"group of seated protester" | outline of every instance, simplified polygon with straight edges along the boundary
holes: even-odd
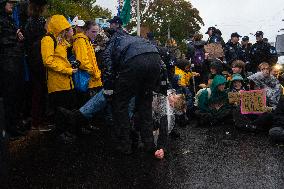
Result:
[[[284,137],[283,123],[284,119],[283,104],[283,88],[279,81],[279,73],[277,68],[271,67],[268,63],[264,62],[259,65],[259,72],[249,75],[245,73],[244,66],[246,64],[241,61],[237,60],[232,63],[232,75],[225,75],[219,71],[217,65],[223,64],[217,60],[212,62],[210,68],[211,75],[209,78],[213,81],[209,81],[209,86],[199,90],[195,97],[195,104],[197,107],[196,116],[198,120],[198,125],[203,126],[209,126],[207,125],[215,126],[234,123],[234,126],[242,130],[251,131],[268,131],[273,140],[283,141]],[[242,91],[254,91],[257,90],[263,90],[266,96],[266,106],[261,113],[249,114],[243,113],[241,110],[241,99],[239,102],[229,103],[228,93],[239,93]]]

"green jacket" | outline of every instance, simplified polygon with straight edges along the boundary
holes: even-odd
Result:
[[[211,93],[207,90],[203,90],[200,95],[198,99],[198,107],[201,112],[205,113],[209,113],[213,111],[215,111],[211,108],[210,107],[215,104],[220,104],[227,105],[228,103],[228,97],[227,92],[223,91],[222,92],[218,90],[218,86],[227,82],[225,77],[220,75],[216,75],[214,78],[210,87]]]

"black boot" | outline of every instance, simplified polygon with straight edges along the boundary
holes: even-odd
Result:
[[[25,136],[26,134],[26,133],[21,121],[16,122],[18,123],[14,122],[11,122],[12,124],[6,128],[7,133],[9,136],[9,137],[13,138],[22,137],[20,136]]]
[[[269,135],[273,141],[280,142],[284,142],[284,129],[281,127],[275,127],[271,129],[270,128]]]
[[[186,114],[181,114],[183,115],[176,115],[176,120],[175,118],[176,124],[176,126],[181,128],[185,128],[188,122],[188,120]]]
[[[60,116],[62,120],[56,120],[58,121],[56,122],[62,123],[62,121],[65,123],[61,124],[62,129],[66,130],[64,131],[68,130],[71,132],[78,132],[80,133],[81,128],[82,128],[88,124],[88,121],[82,114],[79,110],[71,111],[61,107],[59,108],[58,109],[59,119],[60,119]]]
[[[120,138],[120,142],[118,144],[116,148],[116,150],[125,155],[129,155],[133,153],[132,148],[130,136],[130,129],[126,128],[122,128],[120,132],[121,134]]]

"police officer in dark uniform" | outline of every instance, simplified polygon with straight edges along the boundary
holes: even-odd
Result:
[[[249,37],[248,36],[244,36],[242,39],[241,44],[242,46],[243,60],[246,64],[246,69],[247,71],[251,70],[251,67],[252,63],[251,65],[250,54],[252,45],[249,41]]]
[[[245,36],[243,37],[241,42],[243,55],[244,61],[246,64],[250,63],[250,53],[252,45],[249,41],[249,37],[247,36]]]
[[[252,46],[250,54],[251,63],[251,67],[249,71],[256,73],[258,69],[258,65],[263,62],[266,62],[270,64],[271,65],[275,64],[275,53],[277,56],[277,53],[272,51],[271,50],[271,45],[263,41],[263,37],[264,33],[261,31],[257,31],[255,35],[256,37],[256,43]]]
[[[111,37],[108,45],[105,51],[103,65],[104,67],[103,72],[104,94],[108,100],[111,95],[113,106],[113,114],[116,125],[114,129],[115,131],[114,141],[116,145],[116,149],[120,152],[127,154],[131,153],[130,129],[130,124],[128,110],[128,106],[131,98],[135,97],[135,116],[137,116],[136,123],[140,129],[141,133],[141,138],[147,152],[154,152],[154,146],[152,120],[152,108],[153,90],[159,89],[160,81],[161,59],[157,48],[148,41],[142,38],[126,34],[121,28],[122,22],[119,17],[115,17],[109,21],[111,29],[110,31]]]
[[[225,46],[225,42],[223,38],[222,37],[222,33],[220,29],[216,29],[215,31],[215,35],[218,37],[219,37],[220,42],[223,48]]]
[[[205,33],[209,35],[209,37],[207,43],[208,44],[214,43],[218,43],[222,44],[224,41],[221,36],[220,33],[222,34],[220,30],[219,31],[214,27],[209,27],[207,32]]]
[[[231,65],[233,61],[238,60],[243,60],[243,55],[241,46],[239,42],[239,38],[242,37],[236,32],[231,34],[231,38],[226,44],[224,49],[225,57],[225,62],[229,65]]]
[[[269,42],[268,38],[263,38],[263,40],[266,44],[267,42],[270,46],[270,52],[271,58],[272,66],[276,64],[278,60],[278,56],[277,52],[276,47],[273,46],[269,44],[270,43]]]

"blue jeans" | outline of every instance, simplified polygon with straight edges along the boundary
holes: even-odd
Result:
[[[96,113],[101,112],[104,110],[106,115],[105,115],[107,120],[112,120],[112,114],[111,105],[107,103],[107,101],[103,94],[103,90],[101,90],[93,97],[83,106],[78,110],[83,114],[84,117],[88,119],[92,119],[92,118]],[[132,118],[134,114],[135,104],[135,98],[132,98],[129,104],[129,108],[128,113],[129,111],[129,117]]]
[[[103,90],[101,90],[93,97],[82,107],[78,110],[82,113],[82,115],[88,119],[92,119],[93,116],[97,113],[102,111],[106,108],[107,104],[107,101],[105,97],[104,98]]]

